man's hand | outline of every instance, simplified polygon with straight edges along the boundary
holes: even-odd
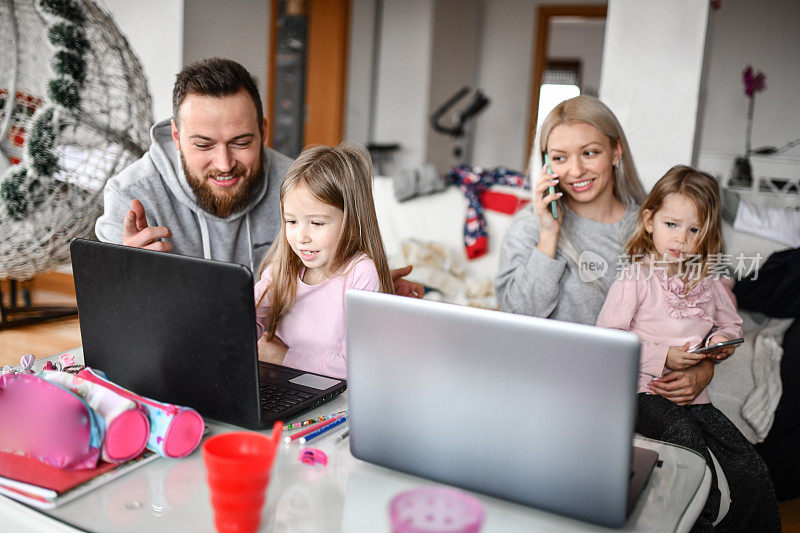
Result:
[[[687,405],[693,402],[700,393],[712,380],[714,371],[712,362],[707,358],[701,362],[683,371],[674,371],[663,377],[650,382],[646,385],[650,390],[670,400],[679,405]]]
[[[725,360],[735,352],[736,348],[735,346],[727,346],[729,347],[720,348],[704,355],[715,362],[719,362]],[[714,335],[710,337],[708,344],[710,345],[730,340],[729,338],[723,335]]]
[[[288,349],[278,337],[274,337],[272,341],[267,342],[266,336],[262,336],[257,343],[258,357],[260,361],[282,365]]]
[[[144,209],[142,205],[137,199],[132,199],[131,208],[126,215],[123,228],[123,239],[122,244],[128,246],[166,252],[172,251],[172,244],[167,240],[158,240],[161,239],[168,239],[172,237],[170,230],[166,227],[162,226],[158,227],[148,227]]]
[[[424,294],[424,289],[422,285],[402,278],[406,277],[412,270],[413,266],[409,265],[408,266],[391,271],[391,275],[393,283],[395,294],[409,297],[422,298]]]
[[[708,356],[704,354],[696,354],[688,352],[689,344],[687,341],[682,347],[676,346],[670,346],[667,354],[666,363],[667,368],[678,371],[687,369],[697,364]]]

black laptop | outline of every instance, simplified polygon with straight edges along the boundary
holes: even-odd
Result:
[[[242,265],[164,253],[75,238],[70,245],[85,365],[106,372],[111,380],[141,395],[165,402],[193,407],[205,417],[252,429],[269,426],[277,419],[286,421],[341,394],[346,388],[346,381],[339,379],[258,361],[253,277],[249,269]]]

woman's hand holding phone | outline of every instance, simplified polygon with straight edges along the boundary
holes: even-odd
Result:
[[[546,164],[542,169],[539,180],[537,182],[534,190],[533,201],[534,207],[539,219],[541,228],[539,245],[537,246],[540,250],[551,258],[555,258],[558,236],[560,229],[562,217],[554,218],[550,204],[563,196],[563,193],[555,191],[555,188],[559,182],[556,175],[549,171],[549,164]],[[553,191],[549,190],[553,187]]]

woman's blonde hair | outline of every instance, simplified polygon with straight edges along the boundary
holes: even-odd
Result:
[[[373,261],[377,270],[382,292],[393,293],[393,285],[377,221],[372,190],[372,179],[373,173],[371,159],[364,147],[356,143],[343,143],[337,146],[318,146],[303,151],[289,168],[281,184],[280,197],[282,222],[284,214],[284,200],[288,192],[300,185],[305,185],[313,196],[321,202],[343,210],[343,221],[332,258],[326,269],[326,275],[331,276],[341,274],[355,254],[364,253]],[[293,251],[286,238],[285,223],[282,223],[279,235],[267,253],[259,269],[259,275],[270,265],[272,270],[270,306],[271,314],[267,331],[269,340],[273,339],[278,324],[290,313],[295,301],[298,278],[303,268],[303,263]],[[269,291],[260,296],[259,303]]]
[[[701,272],[697,282],[708,274],[710,256],[718,257],[724,249],[719,191],[717,180],[708,174],[684,165],[676,165],[669,170],[654,186],[647,198],[640,208],[636,227],[626,246],[626,254],[633,261],[656,252],[652,234],[646,230],[647,223],[661,208],[666,198],[673,194],[679,194],[689,199],[695,207],[701,227],[696,238],[696,248]]]
[[[616,197],[625,204],[633,203],[640,204],[644,199],[646,195],[637,173],[627,140],[621,126],[612,111],[598,99],[592,96],[582,95],[560,102],[547,116],[543,122],[538,137],[540,156],[547,152],[547,144],[550,134],[554,128],[562,124],[586,123],[595,127],[609,139],[613,148],[621,144],[622,154],[618,167],[613,169],[614,179],[613,191]],[[537,150],[536,145],[531,155],[530,167],[530,176],[538,176],[538,172],[534,172],[535,157]]]

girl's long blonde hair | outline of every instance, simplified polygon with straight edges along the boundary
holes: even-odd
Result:
[[[314,197],[324,203],[343,210],[343,221],[332,258],[325,271],[329,277],[342,273],[356,253],[364,253],[375,263],[382,292],[393,293],[393,285],[377,221],[372,190],[372,164],[368,152],[359,144],[346,142],[334,147],[328,146],[318,146],[303,151],[289,168],[282,182],[280,191],[281,215],[283,221],[284,199],[287,193],[299,185],[305,185]],[[278,325],[290,312],[295,302],[298,278],[304,265],[291,248],[286,237],[284,222],[279,234],[259,267],[259,277],[269,265],[272,269],[271,285],[259,299],[259,304],[271,287],[270,305],[271,309],[267,340],[272,340]]]
[[[620,124],[613,112],[597,98],[589,95],[580,95],[560,103],[549,113],[543,122],[538,137],[531,154],[529,165],[529,176],[539,177],[539,171],[534,166],[547,150],[547,145],[550,134],[554,128],[562,124],[585,123],[595,127],[609,139],[612,149],[621,144],[622,156],[618,166],[613,169],[614,181],[613,191],[616,197],[625,204],[640,204],[646,195],[637,173],[627,140]]]
[[[720,257],[724,250],[719,190],[718,182],[713,176],[684,165],[676,165],[669,170],[654,186],[644,203],[640,207],[637,223],[634,231],[626,245],[626,254],[632,261],[656,253],[652,234],[646,230],[646,224],[663,205],[665,198],[673,194],[678,194],[686,197],[693,203],[702,226],[696,238],[696,248],[701,270],[698,281],[708,275],[710,256]]]

